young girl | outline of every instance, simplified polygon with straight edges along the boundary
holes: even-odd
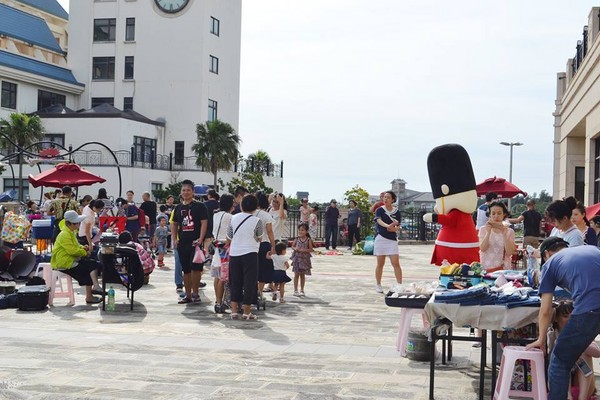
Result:
[[[310,236],[308,232],[309,226],[305,223],[301,223],[298,227],[298,236],[292,247],[293,253],[291,257],[294,275],[294,296],[301,297],[305,296],[304,288],[305,284],[305,275],[311,275],[311,253],[313,250],[313,244]],[[298,282],[300,279],[300,292],[298,292]]]
[[[488,272],[492,272],[498,270],[511,268],[511,258],[515,251],[515,235],[513,230],[502,223],[509,215],[507,208],[503,202],[496,201],[490,204],[489,209],[489,221],[479,229],[481,266]]]
[[[311,212],[309,216],[309,234],[311,238],[316,238],[317,236],[318,222],[318,208],[319,207],[316,206],[312,207]]]
[[[289,268],[288,258],[286,254],[287,246],[285,243],[280,242],[275,245],[275,253],[269,256],[272,260],[274,265],[273,280],[277,288],[278,286],[280,297],[280,303],[285,303],[284,297],[285,289],[285,284],[291,280],[285,271]],[[272,298],[274,302],[277,298],[277,290],[274,290]]]
[[[597,400],[595,384],[595,378],[593,372],[593,363],[592,358],[596,358],[600,357],[600,349],[596,343],[592,342],[580,357],[576,364],[582,367],[576,366],[572,372],[571,381],[571,389],[568,399],[588,400]],[[561,300],[555,310],[555,315],[553,320],[552,327],[548,332],[548,349],[550,353],[558,336],[568,321],[573,310],[573,302],[570,300]],[[584,371],[586,363],[589,368],[588,377]],[[590,370],[593,373],[589,374]]]
[[[581,202],[577,202],[575,208],[572,210],[571,221],[580,231],[584,239],[585,244],[596,246],[598,245],[596,232],[591,226],[590,228],[590,223],[586,217],[586,208]]]

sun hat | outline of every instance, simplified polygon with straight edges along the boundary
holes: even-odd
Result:
[[[80,216],[77,212],[73,210],[70,210],[66,212],[65,211],[63,219],[68,222],[73,223],[79,223],[86,219],[86,216]]]

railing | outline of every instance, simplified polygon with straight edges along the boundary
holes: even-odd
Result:
[[[576,51],[571,67],[572,71],[571,70],[572,75],[571,76],[575,75],[581,66],[587,54],[588,48],[588,27],[587,25],[583,27],[582,40],[577,40]]]
[[[439,225],[435,224],[425,223],[422,218],[424,212],[401,212],[402,221],[401,224],[401,229],[398,234],[398,240],[425,241],[435,241],[439,230]],[[289,239],[297,237],[297,228],[300,222],[300,214],[298,210],[289,210],[287,219],[282,236]],[[361,225],[361,239],[368,235],[372,235],[374,223],[372,213],[367,213],[367,215],[363,214],[363,222]],[[319,241],[324,239],[325,231],[325,211],[319,211],[317,217],[318,221],[316,238],[312,239]],[[342,221],[341,217],[338,224],[338,232]],[[338,233],[338,241],[341,239]]]
[[[209,172],[201,166],[196,166],[196,156],[189,156],[182,159],[180,163],[175,163],[175,157],[171,154],[166,155],[156,154],[152,152],[140,152],[124,150],[119,150],[114,152],[119,164],[120,168],[135,167],[140,168],[173,171],[196,171]],[[113,156],[105,149],[93,150],[80,150],[72,154],[72,161],[82,166],[114,166],[115,162]],[[239,172],[252,171],[256,170],[266,176],[283,177],[283,161],[279,164],[265,163],[260,165],[252,160],[248,160],[242,159],[238,164],[234,165],[233,169],[227,172]],[[11,153],[6,149],[0,149],[0,155],[5,156]],[[16,156],[7,162],[14,164],[18,164],[18,157]]]

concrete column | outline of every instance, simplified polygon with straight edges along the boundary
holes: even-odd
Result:
[[[557,85],[556,98],[557,102],[563,103],[562,102],[562,98],[566,90],[566,78],[567,74],[563,72],[559,72],[561,73],[557,73]],[[557,107],[557,112],[558,110],[558,105]]]
[[[600,11],[600,7],[593,7],[590,12],[588,16],[588,51],[591,49],[592,45],[597,37],[600,30],[600,22],[599,17]]]
[[[568,87],[572,81],[574,76],[573,75],[573,64],[574,60],[571,58],[569,59],[568,59],[566,67],[566,82],[565,87]]]

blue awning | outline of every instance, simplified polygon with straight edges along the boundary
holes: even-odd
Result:
[[[80,86],[86,86],[83,84],[78,82],[75,78],[71,70],[15,54],[0,50],[0,65],[26,72],[34,74]]]
[[[0,34],[16,39],[63,54],[64,53],[48,26],[45,20],[38,17],[0,3]]]

